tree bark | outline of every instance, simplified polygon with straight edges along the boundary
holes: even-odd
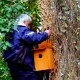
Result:
[[[77,59],[76,54],[77,52],[75,48],[75,45],[77,41],[76,36],[77,36],[75,32],[77,28],[76,12],[75,7],[75,1],[73,0],[70,1],[66,0],[62,1],[64,0],[55,0],[57,1],[53,0],[55,1],[51,0],[38,0],[38,3],[41,17],[42,23],[42,27],[45,28],[50,27],[51,31],[52,29],[52,34],[51,39],[53,42],[54,53],[55,61],[55,65],[57,66],[57,70],[53,71],[51,71],[50,78],[50,80],[79,80],[77,73],[78,72],[77,67]],[[63,6],[65,6],[66,6],[69,11],[68,13],[66,10],[66,13],[63,9]],[[62,2],[63,4],[62,6]]]
[[[53,48],[54,48],[53,52],[54,50],[55,63],[55,67],[56,67],[55,71],[51,71],[50,78],[50,80],[54,80],[52,79],[55,78],[55,80],[59,80],[58,79],[60,80],[59,72],[60,74],[59,69],[60,60],[59,62],[60,56],[58,46],[57,36],[58,32],[58,28],[56,27],[56,23],[55,16],[56,12],[54,11],[56,11],[54,6],[54,2],[51,0],[38,0],[38,3],[40,12],[42,25],[43,29],[47,28],[48,26],[52,31],[52,33],[51,38],[50,38],[53,43]],[[53,74],[54,74],[54,75],[53,76]],[[57,77],[56,78],[56,76],[57,76]]]

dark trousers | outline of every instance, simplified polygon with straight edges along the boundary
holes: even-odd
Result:
[[[7,62],[8,64],[9,70],[10,68],[10,72],[12,79],[13,80],[38,80],[36,75],[34,71],[32,71],[34,70],[28,67],[30,66],[26,66],[26,69],[24,65],[19,64],[15,64],[11,62]]]
[[[36,74],[38,78],[38,80],[49,80],[49,73],[51,72],[47,71],[39,71],[37,72],[36,73]]]

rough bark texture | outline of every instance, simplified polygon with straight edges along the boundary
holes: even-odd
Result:
[[[54,78],[55,76],[57,76],[55,80],[58,80],[58,78],[59,78],[59,80],[61,79],[59,78],[59,70],[58,69],[59,69],[58,63],[59,64],[59,58],[60,58],[60,56],[59,53],[58,53],[59,51],[58,51],[58,47],[57,46],[58,46],[58,43],[57,43],[57,33],[58,31],[57,31],[56,23],[55,23],[55,7],[54,7],[54,2],[52,0],[40,0],[38,2],[39,3],[39,10],[40,10],[40,14],[41,14],[42,26],[44,30],[45,28],[50,27],[51,30],[52,30],[52,36],[51,36],[51,39],[53,41],[54,52],[55,54],[54,55],[55,56],[55,64],[57,68],[57,70],[55,70],[55,72],[54,71],[51,71],[51,74],[50,74],[50,80],[52,80],[52,78]],[[53,75],[53,74],[55,74]],[[58,54],[57,53],[58,53]],[[57,73],[58,72],[58,73]],[[55,75],[55,76],[54,76]]]
[[[76,32],[75,32],[77,28],[76,12],[75,7],[75,1],[73,0],[70,1],[66,0],[62,1],[64,0],[38,0],[40,13],[41,14],[42,26],[43,28],[50,27],[52,31],[52,35],[51,40],[52,40],[54,45],[53,44],[55,56],[55,65],[57,66],[57,70],[51,72],[50,76],[50,80],[80,80],[78,76],[77,56],[76,57],[77,51],[75,48],[75,44],[77,44],[77,40],[76,36],[77,36]],[[69,15],[68,12],[64,12],[62,4],[59,3],[63,3],[65,4],[69,11]]]

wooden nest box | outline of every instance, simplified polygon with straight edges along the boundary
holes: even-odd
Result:
[[[54,54],[52,49],[52,45],[51,41],[47,40],[38,45],[38,48],[34,49],[34,62],[36,71],[49,70],[53,70],[54,68]]]

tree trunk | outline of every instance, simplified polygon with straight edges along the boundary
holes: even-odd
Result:
[[[76,12],[75,7],[75,1],[73,0],[70,1],[66,0],[62,1],[64,0],[55,0],[57,1],[53,0],[55,1],[51,0],[38,0],[40,13],[42,22],[42,27],[45,28],[50,27],[51,31],[52,29],[52,33],[51,40],[53,41],[53,45],[55,56],[54,55],[55,59],[55,65],[57,66],[57,70],[51,72],[50,76],[50,80],[79,80],[77,73],[78,72],[77,69],[77,61],[76,54],[77,52],[75,48],[75,45],[77,41],[76,36],[77,36],[75,32],[77,28]]]
[[[48,27],[52,30],[51,42],[52,41],[53,42],[53,46],[54,50],[52,51],[54,51],[55,63],[55,64],[57,68],[58,69],[54,71],[56,72],[52,71],[51,70],[50,79],[50,80],[54,79],[55,80],[60,80],[59,72],[60,74],[59,68],[60,60],[59,62],[60,56],[58,47],[57,36],[58,32],[58,28],[56,26],[55,13],[56,15],[54,4],[55,3],[51,0],[40,0],[38,1],[39,5],[39,8],[41,17],[42,25],[43,29],[44,29]],[[53,76],[53,74],[54,74],[54,75]]]

